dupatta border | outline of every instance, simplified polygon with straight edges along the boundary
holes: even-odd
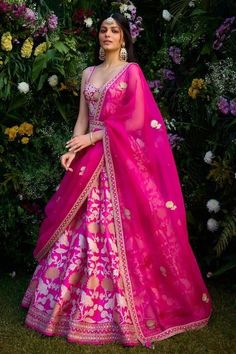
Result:
[[[87,197],[88,194],[94,185],[96,180],[100,173],[102,169],[104,162],[104,155],[103,155],[97,167],[96,168],[87,184],[74,204],[71,209],[66,216],[59,226],[45,245],[38,253],[34,258],[38,261],[42,259],[46,253],[50,250],[51,246],[55,243],[64,231],[65,229],[72,220],[79,209],[84,202]]]
[[[117,190],[115,174],[113,162],[111,153],[110,148],[109,137],[107,131],[105,130],[103,141],[104,145],[104,150],[106,169],[107,167],[108,178],[110,186],[111,196],[113,206],[114,214],[114,220],[115,228],[117,236],[117,243],[119,255],[119,261],[127,299],[127,304],[134,326],[135,330],[137,334],[137,337],[142,343],[144,338],[141,328],[139,324],[134,302],[132,289],[131,282],[128,270],[128,264],[126,256],[126,252],[125,248],[123,230],[120,211],[118,194]]]

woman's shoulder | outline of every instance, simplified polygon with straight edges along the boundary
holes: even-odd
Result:
[[[136,75],[140,74],[141,71],[142,73],[142,70],[140,66],[137,62],[129,62],[128,69],[130,70],[128,70],[132,75]]]

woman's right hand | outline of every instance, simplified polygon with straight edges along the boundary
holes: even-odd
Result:
[[[62,167],[66,169],[68,172],[68,170],[72,172],[73,170],[70,166],[71,162],[72,162],[76,155],[76,153],[72,152],[67,152],[62,155],[61,155],[60,159]]]

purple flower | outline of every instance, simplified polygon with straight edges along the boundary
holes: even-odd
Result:
[[[177,47],[173,46],[171,46],[168,51],[168,53],[172,59],[175,64],[180,64],[182,59],[184,59],[181,56],[181,49]]]
[[[138,16],[134,22],[129,21],[129,25],[132,39],[136,39],[136,37],[138,37],[140,33],[143,29],[141,26],[142,26],[142,17]]]
[[[175,74],[172,70],[168,69],[163,69],[163,73],[164,79],[169,80],[175,80]]]
[[[11,5],[3,1],[0,1],[0,12],[4,13],[10,10],[11,9]]]
[[[235,31],[231,28],[236,18],[234,15],[233,17],[227,18],[224,21],[216,31],[215,33],[216,39],[213,43],[213,49],[218,50],[222,47],[223,43],[223,41],[227,38],[229,38],[231,33]]]
[[[220,112],[226,115],[229,113],[230,108],[229,103],[227,99],[221,96],[219,99],[218,104],[217,102],[218,109],[219,107]]]
[[[236,100],[231,100],[230,103],[230,113],[234,116],[236,116]]]
[[[24,19],[29,22],[34,22],[36,19],[36,15],[34,11],[29,8],[26,8],[24,16]]]
[[[42,25],[44,26],[39,27],[35,33],[34,32],[34,36],[35,38],[39,37],[43,37],[47,34],[48,30],[47,26],[46,25]]]
[[[24,4],[22,5],[13,5],[12,9],[12,13],[14,16],[19,18],[20,17],[24,17],[24,16],[26,9],[26,5]]]
[[[58,20],[57,16],[53,13],[52,12],[48,18],[48,28],[53,31],[54,30],[56,29],[58,24]]]
[[[160,81],[161,80],[149,80],[147,81],[150,88],[153,89],[157,88],[160,89],[162,88]]]
[[[182,141],[184,140],[184,139],[176,134],[168,133],[168,137],[170,144],[172,148],[172,149],[176,147],[177,149],[178,151],[180,147],[178,144]]]

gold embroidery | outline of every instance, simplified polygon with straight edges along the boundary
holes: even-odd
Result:
[[[126,89],[128,85],[126,82],[122,81],[121,81],[118,86],[121,90]]]
[[[156,322],[153,320],[147,320],[146,322],[146,326],[150,329],[155,329],[156,327]]]
[[[97,167],[86,186],[73,206],[70,211],[62,222],[57,229],[53,235],[48,241],[45,245],[35,257],[38,261],[43,258],[43,257],[49,250],[54,243],[61,235],[73,219],[76,214],[81,206],[84,202],[87,197],[88,194],[96,182],[97,178],[101,171],[103,167],[104,163],[104,157],[103,155]]]
[[[112,291],[113,289],[113,283],[112,279],[108,278],[104,278],[106,279],[103,279],[101,284],[103,288],[109,291]]]
[[[156,129],[160,129],[161,128],[161,124],[156,120],[152,120],[150,123],[151,127]]]
[[[166,207],[172,210],[174,210],[178,207],[172,202],[174,201],[167,201],[165,205],[166,205]]]
[[[161,274],[166,277],[167,276],[167,272],[165,267],[161,266],[160,269]]]
[[[131,219],[131,213],[129,209],[125,208],[124,211],[124,213],[127,219]]]
[[[98,287],[99,283],[99,279],[95,276],[91,276],[88,281],[87,286],[89,289],[96,289]]]
[[[83,175],[85,171],[86,167],[87,166],[82,166],[79,172],[79,175]]]
[[[48,279],[53,279],[57,278],[59,274],[59,270],[55,267],[52,267],[48,268],[48,269],[45,275]]]
[[[208,303],[209,302],[209,298],[207,294],[205,293],[203,293],[202,296],[202,301]]]
[[[75,272],[71,274],[69,278],[69,283],[74,285],[75,284],[80,280],[82,273]]]

